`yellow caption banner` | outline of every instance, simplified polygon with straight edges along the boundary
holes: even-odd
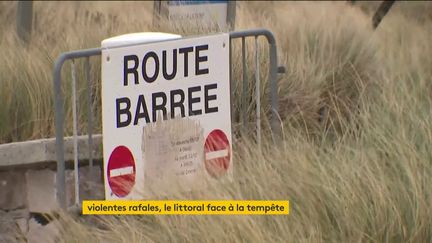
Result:
[[[152,201],[148,200],[142,201],[103,201],[99,200],[95,201],[83,201],[82,208],[83,215],[90,215],[94,214],[101,215],[289,215],[289,201],[278,200],[274,201],[266,200],[218,200],[214,201],[208,200],[158,200]]]

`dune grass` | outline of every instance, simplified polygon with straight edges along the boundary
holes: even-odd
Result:
[[[275,145],[265,132],[263,147],[258,150],[254,141],[246,137],[235,140],[235,180],[231,183],[224,183],[193,194],[178,194],[177,198],[211,199],[216,198],[251,199],[290,199],[291,210],[289,216],[186,216],[105,217],[61,218],[64,242],[110,241],[115,242],[162,242],[167,241],[226,242],[432,242],[432,219],[430,186],[432,182],[432,125],[431,121],[432,89],[432,20],[427,10],[431,8],[431,3],[397,2],[375,32],[372,28],[370,18],[378,4],[361,2],[353,6],[342,2],[240,2],[237,10],[236,29],[265,27],[272,31],[277,38],[279,58],[288,71],[279,77],[280,113],[284,128],[283,144]],[[99,46],[101,39],[130,32],[153,31],[151,24],[152,2],[107,3],[87,2],[46,3],[35,2],[37,20],[30,47],[21,47],[13,35],[15,3],[0,2],[0,33],[5,33],[0,40],[0,54],[3,58],[0,67],[0,143],[53,136],[53,111],[51,69],[54,59],[63,51]],[[241,62],[238,54],[233,64],[235,85],[234,109],[238,114],[241,106]],[[92,102],[96,113],[100,111],[99,84],[100,80],[99,67],[96,62],[92,70],[94,95]],[[261,71],[263,114],[268,114],[266,73]],[[157,30],[185,34],[199,34],[206,30],[172,30],[169,25]],[[249,130],[253,132],[254,99],[247,107],[251,116]],[[80,130],[85,131],[86,116],[83,111],[80,115]],[[80,80],[80,95],[85,103],[85,82]],[[266,55],[264,41],[260,40],[261,55]],[[65,84],[70,80],[67,67],[64,72]],[[72,125],[67,121],[66,130],[70,134]],[[247,63],[253,72],[253,58]],[[64,107],[71,107],[68,95]],[[253,42],[248,42],[248,50],[252,50]],[[71,117],[70,108],[67,108],[67,117]],[[239,54],[240,49],[236,46],[233,50]],[[100,115],[97,125],[100,132]],[[252,87],[248,92],[254,97]],[[269,65],[263,60],[262,67]],[[71,90],[65,86],[66,94]]]

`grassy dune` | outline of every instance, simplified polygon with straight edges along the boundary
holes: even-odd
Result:
[[[216,198],[251,199],[289,199],[291,207],[290,215],[282,217],[254,216],[202,216],[94,217],[80,218],[62,217],[65,242],[84,242],[110,239],[115,242],[153,242],[176,241],[209,242],[264,242],[432,242],[432,192],[432,124],[431,120],[432,86],[432,29],[431,3],[426,2],[397,2],[375,32],[372,28],[370,19],[378,3],[359,2],[354,6],[341,2],[240,2],[237,14],[236,29],[264,27],[272,31],[277,38],[279,58],[288,71],[279,78],[281,117],[284,127],[284,142],[276,147],[267,136],[262,148],[258,150],[253,140],[245,137],[235,143],[235,180],[192,195],[179,194],[177,198],[211,199]],[[0,2],[0,9],[0,57],[0,143],[53,136],[53,110],[51,70],[54,59],[63,51],[98,46],[102,39],[115,35],[131,32],[154,31],[151,22],[152,2],[104,3],[93,2],[35,3],[36,22],[31,45],[25,49],[17,42],[13,33],[16,3]],[[97,63],[92,72],[95,81],[93,102],[95,111],[100,112],[99,84],[100,77]],[[172,30],[169,25],[157,30],[186,34],[197,34],[207,31],[192,29]],[[240,58],[233,63],[235,80],[241,80]],[[80,129],[86,132],[86,113],[80,112]],[[85,83],[81,81],[79,94],[85,104]],[[241,104],[239,95],[235,95],[234,108],[238,114]],[[66,99],[67,121],[71,121],[70,100]],[[236,82],[234,91],[240,95],[242,82]],[[254,106],[252,99],[250,107],[251,125]],[[263,83],[263,100],[269,94]],[[66,68],[64,74],[65,84],[70,79]],[[264,103],[263,112],[268,115],[268,103]],[[67,122],[66,130],[70,134],[72,124]],[[261,53],[265,53],[264,42],[260,42]],[[253,71],[253,59],[247,61]],[[80,103],[79,109],[85,111],[85,105]],[[70,95],[70,89],[65,85],[64,89]],[[237,45],[233,51],[240,53]],[[267,74],[262,72],[263,81]]]

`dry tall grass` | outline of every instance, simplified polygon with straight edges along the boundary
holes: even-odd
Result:
[[[208,199],[219,198],[250,199],[289,199],[292,208],[289,216],[278,217],[260,216],[167,216],[80,218],[62,217],[64,242],[82,242],[110,240],[114,242],[171,241],[215,242],[224,241],[262,242],[267,241],[298,242],[432,242],[432,219],[430,186],[432,182],[432,125],[431,120],[432,90],[431,19],[423,9],[431,9],[431,3],[417,3],[397,2],[377,30],[373,32],[370,21],[375,4],[359,3],[366,12],[342,2],[297,3],[289,2],[241,2],[238,9],[236,29],[266,27],[274,33],[278,41],[280,57],[288,72],[279,78],[281,105],[285,137],[282,145],[276,147],[267,137],[261,151],[256,149],[256,144],[245,138],[235,143],[235,182],[190,195],[179,194],[178,198]],[[98,46],[100,41],[109,36],[132,32],[151,30],[151,2],[108,3],[34,3],[38,17],[31,45],[27,50],[18,45],[12,34],[15,3],[2,3],[0,7],[2,22],[0,33],[9,33],[1,37],[0,94],[0,142],[5,142],[53,135],[53,121],[51,71],[53,61],[61,51]],[[237,59],[234,64],[236,80],[240,80],[240,63]],[[98,110],[98,85],[96,81],[94,103]],[[237,94],[235,101],[235,110],[239,111],[240,101]],[[318,122],[320,110],[324,112],[324,121]],[[85,128],[85,113],[81,118],[81,129]],[[93,74],[98,81],[98,71],[95,67]],[[240,93],[241,85],[236,84],[236,93]],[[261,73],[264,81],[267,74]]]

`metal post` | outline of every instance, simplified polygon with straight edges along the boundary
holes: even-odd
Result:
[[[32,27],[33,9],[33,2],[31,1],[18,1],[17,12],[17,33],[21,40],[22,40],[26,43],[28,43],[30,39]]]
[[[90,174],[90,178],[93,179],[93,160],[92,156],[93,146],[93,138],[92,134],[93,130],[93,114],[92,110],[93,106],[92,97],[92,90],[90,74],[90,70],[91,70],[89,57],[87,57],[86,60],[85,64],[86,68],[85,71],[87,83],[87,95],[88,103],[87,107],[88,107],[87,111],[88,119],[88,125],[87,129],[88,135],[88,152],[89,160]]]
[[[270,88],[271,99],[272,115],[271,125],[275,141],[280,141],[281,136],[281,132],[280,121],[278,112],[279,108],[278,101],[278,97],[277,74],[277,53],[276,46],[275,42],[271,43],[270,44],[270,52],[269,56],[270,60],[270,68],[269,72],[270,72],[269,78]]]
[[[234,30],[235,26],[236,10],[236,1],[228,1],[227,12],[227,22],[228,28],[230,31]]]
[[[75,66],[75,62],[73,59],[71,63],[72,86],[72,101],[73,123],[73,137],[74,159],[74,174],[75,196],[75,205],[79,205],[79,174],[78,159],[78,155],[77,132],[78,134],[77,127],[77,108],[76,101],[77,103],[76,92],[76,77]]]
[[[246,47],[245,37],[243,37],[242,40],[242,69],[243,71],[242,76],[243,80],[242,87],[242,99],[241,103],[242,116],[243,130],[246,130],[247,122],[247,97],[248,87],[247,72],[247,68],[246,61],[247,63],[246,50],[245,51]]]
[[[232,120],[234,111],[233,106],[234,102],[233,101],[233,97],[232,92],[235,90],[233,82],[233,73],[232,68],[229,69],[230,85],[230,102],[231,118],[231,122]],[[230,40],[229,45],[229,65],[231,68],[233,64],[232,59],[232,44]]]
[[[259,67],[259,53],[258,36],[255,36],[255,68],[256,94],[256,109],[257,129],[257,142],[260,150],[261,148],[261,123],[260,112],[261,108],[260,105],[260,81],[259,74],[260,76]]]
[[[153,7],[153,11],[152,26],[155,27],[159,27],[161,12],[161,1],[154,1]]]
[[[65,167],[64,158],[63,123],[64,112],[63,109],[63,98],[61,92],[61,68],[65,60],[62,55],[55,64],[54,71],[54,94],[55,116],[56,145],[57,169],[56,181],[57,187],[57,199],[61,208],[66,209],[65,184]]]
[[[373,28],[376,29],[379,25],[382,20],[388,12],[394,3],[396,1],[392,0],[388,0],[390,1],[383,1],[374,15],[372,19]]]

